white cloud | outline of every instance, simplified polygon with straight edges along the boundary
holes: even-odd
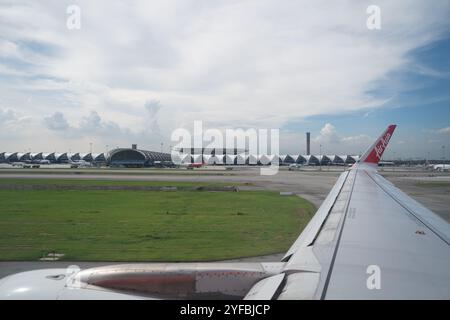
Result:
[[[63,114],[60,112],[56,112],[52,115],[44,118],[44,120],[45,124],[48,129],[58,131],[65,130],[69,129],[69,125]]]
[[[6,109],[0,108],[0,125],[2,125],[2,130],[4,131],[8,130],[9,131],[18,127],[23,126],[31,121],[30,117],[24,116],[15,111],[11,109]]]
[[[0,124],[10,123],[11,122],[17,120],[17,116],[13,110],[7,109],[6,110],[0,109]]]
[[[63,113],[68,123],[78,123],[93,134],[92,139],[105,140],[101,133],[107,128],[121,128],[122,141],[143,132],[159,134],[157,141],[169,136],[174,128],[192,124],[193,120],[201,120],[219,127],[255,126],[269,128],[282,127],[287,121],[314,115],[336,113],[382,106],[384,102],[368,93],[392,71],[408,67],[414,62],[406,58],[409,51],[438,39],[450,22],[447,18],[448,8],[446,1],[377,1],[382,11],[382,30],[370,31],[366,28],[366,9],[370,2],[364,1],[331,2],[327,1],[271,1],[266,0],[201,2],[195,1],[76,1],[81,8],[82,30],[69,31],[66,27],[66,2],[48,0],[42,2],[28,1],[0,5],[0,56],[9,58],[9,63],[0,65],[0,73],[6,76],[0,83],[0,96],[17,111],[38,119],[43,114]],[[336,140],[336,133],[324,131],[324,138]],[[148,110],[148,101],[161,101]]]
[[[145,110],[146,108],[148,114],[146,118],[147,118],[147,124],[145,129],[148,133],[161,135],[161,133],[158,121],[159,112],[162,107],[162,106],[159,101],[155,100],[150,100],[145,103]]]
[[[335,127],[331,124],[330,123],[326,123],[322,129],[320,130],[320,134],[316,137],[313,140],[317,142],[324,142],[335,143],[342,139],[338,136],[338,134]]]
[[[18,49],[16,44],[10,41],[7,41],[0,39],[0,57],[17,57],[18,55]]]
[[[359,135],[343,137],[342,140],[343,142],[348,143],[355,143],[362,144],[360,143],[366,144],[367,148],[369,146],[368,143],[369,142],[371,138],[368,136],[363,134],[359,134]]]
[[[323,153],[329,153],[333,154],[338,153],[343,151],[348,154],[359,154],[373,142],[372,138],[366,135],[362,134],[351,136],[344,136],[338,132],[334,125],[327,123],[321,129],[319,134],[312,139],[313,143],[316,145],[320,145],[324,148]]]
[[[446,128],[442,128],[437,131],[437,132],[442,134],[446,134],[450,133],[450,127],[444,127]]]
[[[450,133],[450,127],[442,127],[444,128],[436,129],[423,129],[422,132],[430,134],[445,134]]]
[[[89,132],[95,131],[101,129],[102,125],[100,116],[99,115],[96,111],[91,111],[89,115],[84,117],[83,118],[80,124],[80,128],[82,131]]]
[[[49,116],[44,117],[43,121],[49,132],[40,132],[40,134],[50,134],[54,136],[51,140],[71,141],[69,142],[83,141],[85,145],[87,141],[92,142],[104,146],[108,145],[112,148],[118,146],[126,146],[132,143],[137,143],[141,145],[148,146],[149,144],[156,145],[161,142],[161,136],[155,135],[154,131],[147,129],[132,131],[128,128],[124,127],[113,121],[105,120],[100,114],[92,110],[87,114],[82,116],[78,124],[69,124],[65,115],[61,112],[56,112]],[[155,118],[154,110],[149,111],[151,120]],[[144,116],[142,121],[148,123],[148,117]],[[38,123],[35,121],[34,126]],[[50,144],[46,141],[46,145]]]

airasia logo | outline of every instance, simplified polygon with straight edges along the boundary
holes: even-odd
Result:
[[[374,150],[376,154],[376,157],[380,160],[383,153],[388,144],[391,137],[391,134],[388,132],[382,139],[381,137],[380,143],[376,146]]]

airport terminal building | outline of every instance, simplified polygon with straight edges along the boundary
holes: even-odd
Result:
[[[200,154],[172,153],[172,159],[177,163],[202,163],[210,165],[269,165],[273,164],[286,165],[294,164],[311,165],[346,165],[355,163],[359,158],[359,156],[353,155],[301,155],[297,154],[281,155],[269,155],[265,154],[261,155],[256,155],[243,153],[239,154],[229,154],[207,153]]]
[[[249,154],[247,150],[234,148],[235,149],[210,149],[202,148],[198,149],[190,148],[172,150],[171,154],[167,153],[144,150],[138,148],[136,144],[132,144],[131,148],[117,148],[104,153],[50,153],[40,152],[36,153],[4,152],[0,152],[0,163],[15,164],[13,163],[54,164],[73,164],[85,162],[95,166],[128,167],[148,167],[161,166],[165,167],[193,163],[201,163],[207,165],[269,165],[273,164],[284,165],[296,164],[307,165],[347,165],[355,163],[359,158],[359,156],[351,155],[305,155],[297,154],[275,155],[264,154],[260,155]]]
[[[106,153],[50,153],[40,152],[36,153],[4,152],[0,152],[0,163],[12,164],[19,163],[26,163],[41,164],[45,163],[54,164],[71,164],[85,162],[97,166],[130,167],[149,167],[161,164],[168,165],[172,163],[170,154],[166,153],[157,152],[138,149],[136,144],[129,148],[122,148],[114,149]]]
[[[234,152],[227,152],[230,150],[198,150],[199,153],[190,153],[197,150],[184,150],[172,151],[172,154],[139,149],[133,144],[131,148],[117,148],[105,153],[48,153],[40,152],[38,153],[0,152],[0,163],[14,164],[15,163],[36,163],[67,164],[79,162],[86,162],[96,166],[127,167],[140,167],[169,166],[193,163],[202,163],[208,165],[269,165],[273,164],[286,165],[294,164],[311,165],[346,165],[355,163],[359,158],[359,156],[351,155],[302,155],[298,154],[278,155],[257,155],[249,154],[241,150],[231,150]]]
[[[297,164],[306,165],[349,165],[359,161],[359,156],[353,155],[310,155],[310,132],[306,134],[306,154],[288,154],[282,155],[276,154],[272,155],[268,154],[250,154],[247,149],[233,148],[192,148],[189,146],[185,148],[175,148],[171,150],[171,154],[167,153],[138,149],[136,144],[132,144],[132,148],[118,148],[105,153],[96,154],[90,153],[83,154],[79,153],[69,154],[71,153],[14,153],[0,152],[0,163],[11,163],[20,162],[35,163],[41,161],[52,163],[72,163],[75,161],[84,161],[97,166],[104,165],[114,167],[144,167],[161,166],[165,167],[170,166],[197,163],[208,165],[285,165]]]

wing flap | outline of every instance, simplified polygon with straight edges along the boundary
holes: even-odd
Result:
[[[285,276],[284,272],[276,275],[263,279],[256,283],[250,290],[245,297],[244,300],[268,300],[272,299],[277,292]]]
[[[342,173],[326,198],[311,220],[302,232],[298,239],[294,243],[290,248],[281,261],[288,261],[291,257],[294,254],[303,247],[305,247],[311,244],[317,236],[320,230],[328,216],[347,178],[349,171],[347,171]]]

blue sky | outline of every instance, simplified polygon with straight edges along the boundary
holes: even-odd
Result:
[[[439,40],[414,50],[407,55],[414,63],[414,68],[394,71],[380,87],[371,92],[375,98],[388,99],[386,103],[380,107],[351,112],[313,116],[297,122],[289,122],[284,126],[284,130],[295,131],[301,127],[305,132],[310,131],[314,135],[319,135],[324,123],[331,123],[338,128],[342,135],[351,136],[363,132],[374,139],[387,125],[392,123],[398,125],[392,144],[398,143],[389,149],[388,157],[395,157],[414,158],[427,157],[442,158],[442,146],[450,148],[450,129],[444,130],[450,126],[450,31]],[[401,83],[401,89],[391,90],[391,86],[398,87],[398,83]],[[328,147],[333,150],[333,145]]]
[[[398,81],[402,81],[402,90],[395,92],[381,89],[373,91],[374,97],[391,98],[383,107],[364,110],[352,113],[336,115],[324,115],[307,118],[314,123],[331,120],[341,127],[345,127],[360,130],[367,127],[382,126],[387,123],[394,122],[404,126],[404,130],[417,130],[421,125],[423,129],[439,129],[448,125],[450,120],[450,31],[448,37],[413,51],[409,56],[417,64],[431,72],[425,75],[417,70],[400,70],[393,73],[383,86],[389,88],[390,84]],[[359,120],[355,124],[355,119]]]
[[[67,29],[67,6],[73,3],[54,0],[35,1],[22,0],[0,4],[0,124],[0,151],[88,151],[92,142],[94,151],[103,152],[107,147],[124,146],[137,143],[143,148],[159,150],[161,141],[166,147],[174,144],[170,134],[178,128],[191,129],[195,120],[202,120],[207,128],[279,128],[281,153],[303,153],[305,148],[304,132],[312,132],[314,153],[322,145],[325,153],[356,154],[365,149],[389,123],[399,124],[387,156],[402,157],[442,157],[441,145],[450,146],[450,2],[439,0],[428,3],[419,0],[377,1],[381,14],[381,30],[369,30],[366,25],[366,9],[373,2],[362,0],[331,3],[327,1],[284,1],[282,5],[274,0],[216,1],[199,2],[195,0],[177,1],[76,1],[80,9],[81,29]]]

